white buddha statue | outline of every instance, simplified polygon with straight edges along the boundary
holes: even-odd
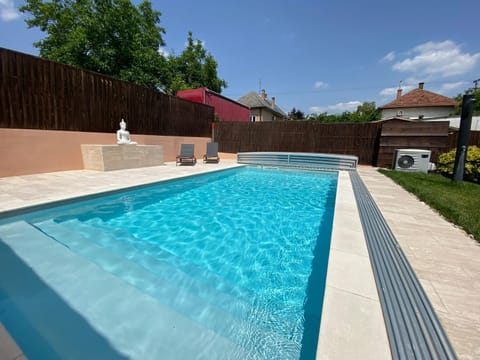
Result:
[[[120,123],[120,128],[117,132],[117,144],[137,144],[136,142],[132,141],[131,140],[129,131],[126,130],[126,124],[123,118],[122,119]]]

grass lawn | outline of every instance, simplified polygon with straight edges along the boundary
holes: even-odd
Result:
[[[408,191],[414,194],[421,200],[436,210],[451,222],[461,227],[468,233],[473,235],[476,240],[480,242],[480,185],[467,182],[455,182],[438,174],[410,173],[390,170],[378,169],[381,173],[389,177]]]

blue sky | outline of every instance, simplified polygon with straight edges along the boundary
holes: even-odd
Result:
[[[217,61],[219,76],[227,81],[229,86],[223,91],[223,95],[236,99],[248,92],[265,89],[269,97],[275,96],[277,104],[288,113],[294,106],[307,114],[319,112],[338,113],[355,110],[357,105],[365,101],[374,101],[380,106],[393,100],[400,82],[405,93],[418,85],[420,81],[425,82],[425,89],[449,96],[453,96],[473,86],[473,80],[480,78],[480,0],[414,0],[398,1],[341,0],[227,1],[169,0],[152,2],[154,9],[161,11],[161,24],[166,30],[164,37],[167,45],[160,51],[180,53],[184,48],[188,31],[192,31],[195,39],[200,40]],[[23,14],[17,13],[22,0],[0,0],[0,47],[37,55],[38,51],[31,44],[45,36],[36,29],[27,29]]]

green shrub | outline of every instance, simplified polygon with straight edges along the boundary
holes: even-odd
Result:
[[[468,148],[464,174],[465,179],[472,181],[479,182],[480,178],[480,148],[476,146],[469,146]],[[437,171],[444,175],[449,177],[453,176],[454,170],[454,166],[456,153],[456,149],[451,150],[451,151],[441,154],[437,162]]]

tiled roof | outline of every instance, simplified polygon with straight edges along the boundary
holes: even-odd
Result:
[[[260,95],[253,91],[251,91],[237,100],[238,102],[247,106],[250,108],[268,108],[273,111],[284,117],[286,116],[285,112],[279,107],[275,104],[274,108],[272,108],[272,105],[270,101],[262,98]]]
[[[416,88],[408,93],[393,101],[387,104],[380,107],[379,109],[413,108],[418,107],[449,107],[456,106],[457,102],[450,98],[419,88]]]

